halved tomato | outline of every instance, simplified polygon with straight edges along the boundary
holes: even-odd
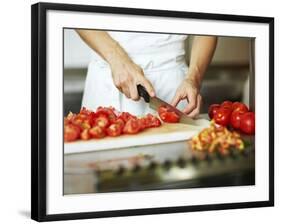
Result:
[[[146,119],[145,124],[147,128],[150,127],[157,127],[161,126],[161,121],[155,116],[149,113],[149,114],[146,115],[145,119],[145,121]]]
[[[130,118],[126,123],[123,129],[123,132],[126,134],[135,134],[139,132],[141,128],[139,123],[138,119],[134,118]]]
[[[92,137],[91,136],[89,132],[89,129],[84,129],[80,134],[80,138],[83,140],[88,140]]]
[[[107,116],[105,115],[99,115],[95,120],[95,125],[96,125],[104,129],[107,128],[110,124],[110,123]]]
[[[164,105],[158,108],[158,112],[159,116],[160,117],[162,121],[169,123],[175,123],[179,122],[180,117],[179,116],[178,114],[166,106]]]
[[[125,123],[121,118],[117,118],[114,122],[113,124],[118,124],[121,128],[122,130],[124,128],[125,124]]]
[[[75,140],[79,139],[80,133],[80,128],[77,126],[73,124],[68,124],[64,126],[64,140],[67,142],[75,141]]]
[[[115,137],[121,135],[122,131],[122,129],[121,125],[120,125],[116,123],[115,124],[111,124],[106,130],[107,135],[110,136]]]
[[[106,134],[105,133],[104,129],[101,127],[97,125],[95,126],[90,129],[89,128],[89,133],[91,137],[96,138],[101,138],[105,137]]]

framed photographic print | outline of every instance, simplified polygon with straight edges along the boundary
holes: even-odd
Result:
[[[137,215],[274,206],[274,18],[173,11],[46,3],[32,5],[32,202],[31,215],[33,220],[44,221]]]

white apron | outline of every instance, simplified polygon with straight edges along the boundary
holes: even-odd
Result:
[[[175,94],[177,88],[180,84],[187,72],[187,67],[185,61],[185,54],[184,41],[187,35],[156,34],[119,32],[109,32],[110,35],[123,47],[134,62],[142,68],[146,77],[152,84],[158,97],[168,102],[171,102]],[[82,106],[94,110],[99,106],[112,106],[121,111],[127,111],[136,115],[142,115],[148,113],[154,113],[145,102],[143,99],[136,101],[129,99],[116,88],[113,81],[109,65],[99,56],[93,52],[93,57],[89,65],[87,75],[83,97]],[[177,107],[181,110],[186,106],[187,102],[188,101],[184,100],[179,103]]]

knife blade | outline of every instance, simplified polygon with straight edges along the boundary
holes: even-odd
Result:
[[[165,106],[169,108],[170,110],[175,112],[180,118],[179,122],[185,124],[196,126],[203,125],[201,124],[203,123],[198,120],[193,119],[189,117],[181,111],[171,105],[170,104],[155,96],[156,97],[150,97],[150,96],[146,90],[142,85],[138,85],[137,88],[139,96],[144,98],[145,102],[148,103],[149,103],[149,107],[154,110],[157,111],[159,107],[164,105]]]

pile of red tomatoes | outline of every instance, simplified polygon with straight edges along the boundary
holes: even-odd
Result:
[[[96,111],[92,111],[87,109],[83,107],[79,113],[75,114],[70,112],[64,119],[64,141],[69,142],[75,141],[81,139],[81,140],[98,139],[103,138],[107,136],[115,137],[119,136],[123,134],[136,134],[148,128],[158,127],[161,125],[161,121],[155,116],[151,114],[146,115],[141,117],[137,117],[127,112],[120,112],[116,110],[112,107],[99,107]]]
[[[219,104],[214,104],[210,105],[208,112],[210,119],[214,119],[215,123],[223,126],[229,126],[237,130],[239,130],[246,134],[254,134],[255,132],[255,116],[254,112],[249,111],[248,107],[244,104],[240,102],[238,102],[224,101],[223,103]]]

